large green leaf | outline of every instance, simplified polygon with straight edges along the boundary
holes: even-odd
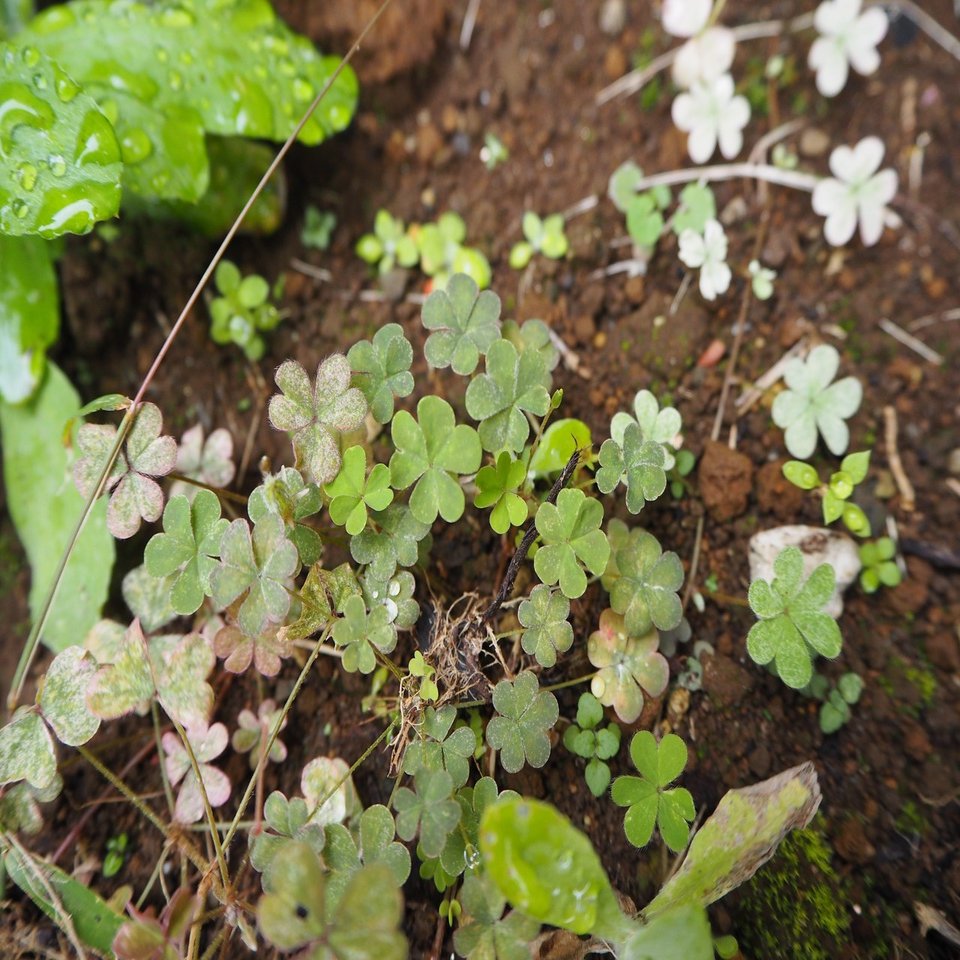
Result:
[[[37,237],[10,237],[0,234],[0,262],[4,267],[0,271],[0,398],[10,403],[20,403],[31,395],[42,374],[45,349],[56,340],[59,326],[59,309],[55,274],[50,260],[49,243]]]
[[[0,42],[0,232],[17,236],[36,234],[50,238],[66,233],[87,233],[97,221],[115,216],[120,200],[121,155],[117,138],[106,116],[68,74],[35,46]]]
[[[301,115],[339,63],[338,57],[321,57],[308,40],[293,33],[276,16],[267,0],[168,0],[150,5],[126,0],[76,0],[42,12],[17,39],[20,44],[29,43],[56,60],[102,105],[116,125],[126,165],[125,185],[141,195],[196,201],[207,188],[207,165],[202,133],[283,140],[290,134]],[[357,77],[345,68],[300,134],[300,140],[312,145],[347,127],[356,106]]]
[[[34,11],[32,0],[0,0],[0,40],[7,39],[20,31],[33,15]]]
[[[80,407],[80,398],[60,369],[48,362],[43,382],[34,397],[26,405],[14,406],[0,401],[0,431],[2,435],[4,479],[9,510],[32,567],[30,599],[31,614],[35,617],[50,586],[60,558],[84,504],[71,481],[67,452],[61,442],[64,426]],[[67,565],[56,600],[41,638],[46,645],[57,651],[82,642],[89,630],[96,623],[107,594],[115,554],[114,543],[105,526],[106,500],[102,498],[95,506]]]

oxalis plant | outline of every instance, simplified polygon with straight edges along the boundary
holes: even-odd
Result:
[[[82,945],[115,957],[176,956],[236,939],[253,948],[259,939],[309,957],[404,957],[401,892],[417,856],[419,873],[442,891],[456,949],[464,956],[527,955],[543,924],[594,937],[624,957],[712,957],[713,943],[705,909],[769,858],[785,831],[809,821],[820,800],[810,764],[726,796],[691,841],[686,859],[653,901],[639,912],[624,912],[588,839],[549,805],[504,788],[502,774],[547,764],[561,715],[554,687],[591,682],[568,729],[567,745],[592,762],[587,782],[603,804],[620,732],[615,722],[603,723],[605,704],[623,721],[635,720],[646,698],[661,695],[670,676],[658,636],[681,625],[680,559],[634,522],[605,521],[606,495],[624,496],[628,516],[637,517],[663,493],[681,425],[678,413],[642,390],[594,455],[586,425],[551,418],[563,400],[552,384],[553,349],[538,331],[502,322],[498,297],[457,273],[422,308],[426,361],[440,376],[467,379],[463,409],[432,393],[411,402],[414,347],[395,323],[308,371],[293,360],[279,366],[268,419],[290,439],[292,464],[264,476],[241,509],[212,483],[192,494],[163,491],[179,455],[155,405],[142,404],[125,436],[108,423],[87,421],[75,432],[74,480],[91,495],[116,443],[121,451],[105,478],[106,522],[118,537],[158,522],[124,594],[134,616],[129,623],[105,620],[51,662],[32,705],[22,706],[0,733],[0,846],[9,875]],[[31,854],[20,839],[42,827],[42,807],[59,793],[58,760],[64,748],[76,748],[166,839],[163,858],[183,862],[183,885],[159,915],[111,901]],[[299,770],[299,791],[266,793],[265,770],[288,762],[281,732],[320,655],[333,656],[343,671],[370,678],[365,706],[382,730],[360,758],[314,757]],[[629,753],[638,774],[616,779],[611,800],[626,808],[627,839],[643,847],[657,831],[671,851],[683,850],[696,812],[692,794],[672,785],[687,763],[680,737],[634,736]],[[496,589],[445,597],[426,591],[433,531],[471,516],[513,553]],[[137,714],[155,728],[167,809],[139,796],[89,745],[101,726]],[[574,645],[571,613],[591,589],[610,598],[587,650],[597,672],[553,685],[548,676]],[[235,715],[215,701],[213,684],[220,673],[253,674],[263,686],[290,659],[301,669],[285,701],[257,697]],[[387,803],[364,806],[351,775],[377,748],[388,749],[394,786]],[[242,837],[262,888],[260,896],[241,894],[235,844]],[[243,785],[225,772],[230,751],[245,754],[253,772]],[[188,457],[202,469],[206,447],[191,434]],[[518,593],[518,573],[532,555],[532,584]],[[350,558],[338,563],[325,559],[339,539]],[[195,842],[191,824],[207,836],[212,859]],[[114,404],[100,403],[87,416],[103,419]]]

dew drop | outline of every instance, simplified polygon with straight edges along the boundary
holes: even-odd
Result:
[[[295,98],[305,102],[312,100],[315,92],[313,87],[308,81],[301,77],[297,77],[294,81],[292,87]]]
[[[174,28],[187,28],[194,25],[195,19],[191,13],[185,9],[180,7],[172,7],[162,11],[157,19],[162,26]]]
[[[38,50],[31,46],[25,46],[21,52],[21,58],[23,63],[28,67],[34,67],[40,62],[40,54]]]
[[[37,168],[32,163],[24,162],[17,167],[16,177],[21,188],[28,192],[32,191],[36,185],[38,174]]]
[[[183,87],[183,79],[182,74],[175,70],[171,70],[168,76],[168,82],[171,89],[175,91],[180,91]]]
[[[65,175],[67,168],[65,159],[60,155],[53,155],[48,158],[48,164],[53,175],[57,177],[61,177]]]
[[[59,75],[55,82],[55,90],[57,95],[61,102],[68,103],[72,101],[80,91],[81,87],[69,77],[65,75]]]
[[[153,146],[146,132],[137,128],[133,128],[126,131],[121,138],[121,145],[122,157],[125,163],[137,164],[149,157],[153,150]]]
[[[49,105],[35,95],[26,84],[14,81],[0,84],[0,148],[7,154],[12,153],[14,132],[21,124],[37,129],[47,129],[53,124],[54,116],[53,111]]]
[[[28,204],[22,200],[17,200],[13,206],[13,212],[16,217],[20,219],[24,219],[29,211]]]
[[[169,175],[165,173],[157,173],[151,180],[151,185],[154,190],[159,193],[165,189],[169,181]]]
[[[40,72],[34,74],[32,78],[33,84],[36,89],[43,91],[47,89],[48,83],[47,76]]]
[[[164,63],[168,62],[169,58],[169,53],[165,47],[161,47],[157,49],[156,54],[157,59],[160,63]]]

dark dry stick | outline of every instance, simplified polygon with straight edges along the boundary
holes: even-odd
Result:
[[[504,602],[508,599],[521,565],[537,534],[535,519],[530,524],[508,567],[503,581],[494,599],[481,618],[481,623],[487,623],[496,615]],[[544,502],[554,504],[561,490],[567,485],[580,461],[581,449],[576,449],[548,494]]]

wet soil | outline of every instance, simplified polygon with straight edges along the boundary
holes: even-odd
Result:
[[[467,221],[468,239],[488,253],[506,316],[546,320],[576,358],[557,369],[567,415],[581,417],[602,437],[612,414],[646,386],[683,413],[686,444],[699,458],[685,495],[645,508],[641,521],[690,567],[699,523],[703,531],[694,584],[706,603],[686,609],[695,640],[708,640],[717,653],[705,659],[704,686],[671,721],[692,748],[685,783],[707,813],[725,792],[812,758],[825,796],[817,825],[830,849],[836,896],[849,924],[823,946],[826,957],[949,957],[947,941],[920,930],[913,904],[926,903],[960,926],[960,577],[948,562],[960,543],[960,499],[950,487],[949,453],[960,445],[960,324],[936,320],[916,332],[945,362],[929,363],[882,332],[881,317],[905,326],[960,302],[960,102],[960,63],[905,24],[884,45],[882,74],[854,81],[836,102],[822,103],[802,66],[807,41],[758,41],[740,51],[736,73],[744,77],[751,57],[797,56],[801,70],[793,87],[767,90],[767,111],[748,130],[753,141],[778,124],[802,115],[808,127],[787,141],[813,169],[825,170],[828,146],[879,134],[902,181],[904,225],[872,248],[829,249],[807,196],[732,181],[716,188],[736,265],[756,256],[779,271],[774,299],[748,306],[732,390],[712,438],[746,284],[741,270],[727,296],[707,305],[692,288],[677,298],[684,276],[672,238],[664,238],[644,277],[598,276],[598,271],[629,255],[623,218],[604,197],[608,176],[626,158],[653,172],[684,165],[684,144],[671,125],[669,94],[595,105],[596,92],[627,69],[653,26],[656,53],[666,46],[646,4],[630,4],[623,32],[609,37],[598,28],[600,3],[482,4],[469,50],[458,45],[465,4],[420,3],[413,14],[395,0],[395,22],[360,65],[362,103],[352,130],[316,150],[296,150],[288,164],[290,213],[276,237],[238,240],[230,255],[247,270],[286,278],[287,321],[271,337],[268,355],[256,368],[210,342],[202,309],[176,341],[151,393],[175,432],[196,422],[229,428],[245,457],[238,485],[253,486],[261,452],[280,464],[286,447],[263,419],[272,368],[290,355],[308,366],[391,320],[422,346],[416,303],[364,297],[377,283],[351,250],[381,206],[410,222],[455,209]],[[902,586],[870,597],[851,589],[841,623],[846,645],[838,661],[821,665],[831,678],[853,669],[866,681],[851,722],[829,738],[819,731],[817,706],[748,661],[747,542],[755,531],[787,522],[818,523],[818,505],[784,483],[778,469],[787,455],[766,398],[743,413],[736,398],[804,335],[835,344],[864,386],[864,403],[853,421],[851,450],[874,446],[874,467],[862,503],[877,530],[892,517],[908,553],[909,577]],[[209,254],[209,245],[169,227],[125,222],[117,242],[71,241],[61,267],[67,323],[58,358],[85,395],[134,391]],[[590,797],[581,764],[558,745],[545,769],[506,778],[509,786],[556,803],[591,835],[618,889],[642,905],[664,867],[659,853],[630,848],[616,807]],[[367,685],[322,660],[290,723],[291,771],[318,753],[355,759],[380,731],[359,709]],[[431,588],[445,597],[490,589],[503,568],[508,549],[481,526],[437,534]],[[102,855],[105,838],[126,828],[134,853],[116,880],[141,888],[160,854],[158,835],[113,801],[94,812],[60,862],[72,869]],[[506,265],[524,210],[563,211],[593,193],[603,198],[595,208],[569,221],[572,256],[561,264],[538,259],[522,274]],[[36,848],[49,854],[104,789],[94,772],[76,761],[66,768],[66,795]],[[416,879],[407,888],[407,930],[415,957],[451,942],[436,930],[436,893]],[[584,644],[602,605],[595,588],[573,607],[577,644],[545,682],[563,681],[588,671]],[[24,623],[26,579],[7,526],[2,527],[4,624]],[[891,484],[882,410],[889,405],[898,413],[900,457],[917,493],[911,510]],[[336,212],[338,223],[329,252],[304,251],[298,235],[306,203]],[[730,897],[714,914],[715,925],[756,944],[756,915],[743,900]],[[375,754],[355,778],[364,803],[384,802],[390,791],[386,755]],[[318,36],[345,36],[361,22],[334,25],[303,3],[285,4],[292,21]],[[801,13],[799,3],[750,4],[730,0],[724,16],[731,23]],[[17,904],[9,956],[25,938],[58,939],[27,905]],[[225,715],[257,700],[254,680],[242,677],[217,689]],[[790,942],[786,916],[762,918],[783,950],[752,958],[808,956]],[[440,390],[459,404],[464,385],[419,367],[418,389]],[[509,161],[488,172],[478,154],[488,131],[508,146]],[[144,793],[159,790],[155,755],[128,775]],[[142,727],[120,725],[112,735],[131,738],[116,756],[130,756],[146,742]],[[924,8],[955,32],[960,29],[949,0],[931,0]],[[295,256],[331,273],[331,282],[317,281],[290,266]],[[561,715],[573,717],[578,690],[560,693]],[[918,143],[925,144],[921,176],[909,185]],[[283,696],[296,673],[287,665],[275,693]],[[227,771],[239,779],[246,760],[237,756]],[[420,276],[409,277],[404,293],[419,293]],[[19,649],[10,631],[4,658]]]

